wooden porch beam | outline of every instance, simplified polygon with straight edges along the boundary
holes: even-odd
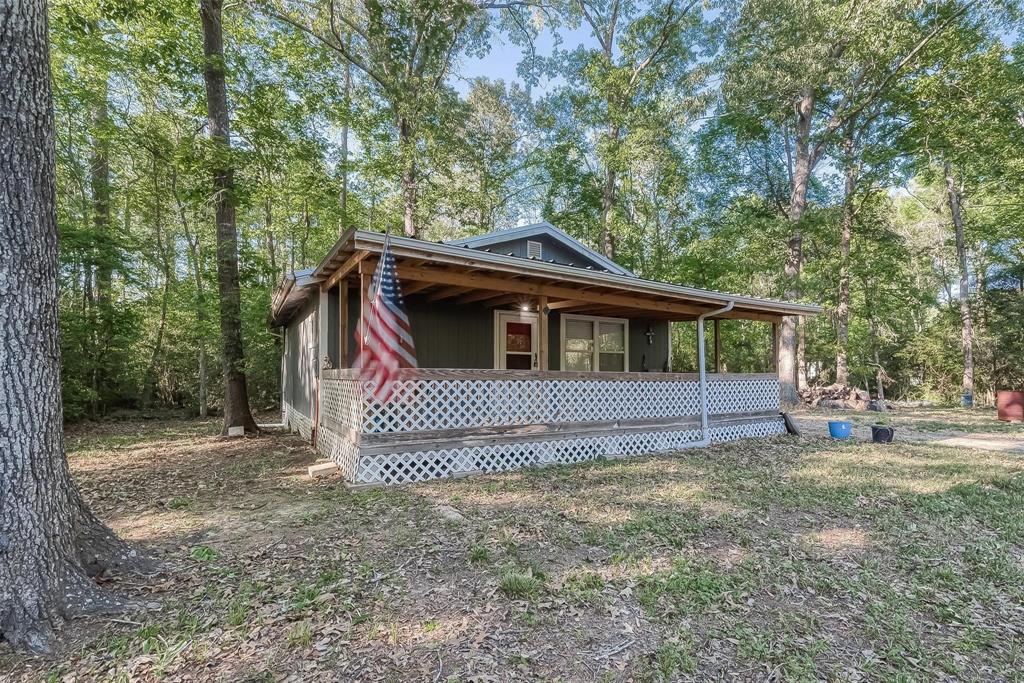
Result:
[[[573,299],[566,299],[566,300],[550,302],[548,306],[550,310],[559,310],[591,306],[594,304]]]
[[[452,297],[471,291],[470,289],[465,287],[456,285],[442,288],[435,292],[430,293],[427,297],[427,301],[437,301]]]
[[[490,290],[481,290],[471,294],[467,294],[459,298],[455,303],[464,304],[482,301],[504,296],[502,292]]]
[[[321,286],[321,291],[326,291],[332,288],[342,280],[346,278],[369,254],[370,252],[366,250],[358,250],[351,255]]]
[[[583,292],[565,286],[543,285],[489,276],[423,269],[414,269],[398,267],[398,278],[405,280],[426,281],[449,285],[458,285],[470,288],[529,295],[533,297],[542,295],[562,299],[573,299],[600,304],[616,305],[628,308],[692,315],[706,312],[707,308],[688,304],[641,299],[627,295]]]
[[[514,294],[501,294],[499,296],[485,300],[483,304],[488,307],[495,307],[512,303],[518,303],[523,298],[522,295]]]
[[[434,283],[426,282],[414,282],[402,285],[402,292],[404,296],[408,296],[414,294],[423,290],[431,288],[435,286]]]

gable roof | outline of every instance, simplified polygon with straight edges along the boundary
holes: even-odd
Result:
[[[612,273],[619,275],[634,276],[632,272],[624,268],[602,254],[588,247],[546,221],[538,223],[492,232],[477,236],[445,241],[445,244],[480,249],[496,244],[542,235],[547,236],[569,249],[577,252]]]
[[[436,290],[438,300],[461,295],[470,291],[491,291],[496,295],[550,296],[550,308],[568,311],[578,307],[621,309],[619,317],[643,316],[679,320],[694,320],[700,314],[729,303],[733,304],[732,310],[717,317],[777,322],[786,315],[812,315],[822,312],[821,307],[804,303],[780,301],[648,280],[633,275],[605,272],[463,247],[465,240],[447,244],[392,235],[390,239],[391,250],[397,260],[399,278],[418,282],[417,294]],[[284,279],[273,295],[270,320],[272,325],[286,325],[295,311],[315,290],[331,287],[363,270],[364,260],[374,265],[387,239],[383,233],[350,229],[339,238],[332,249],[315,269],[300,271]]]

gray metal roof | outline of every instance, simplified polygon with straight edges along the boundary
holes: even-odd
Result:
[[[582,253],[588,258],[613,273],[621,275],[634,275],[631,271],[624,268],[610,259],[575,239],[548,222],[543,221],[538,223],[492,232],[476,236],[445,241],[445,244],[475,248],[481,248],[502,242],[542,235],[548,236],[570,249]]]

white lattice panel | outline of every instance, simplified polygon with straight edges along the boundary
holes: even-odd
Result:
[[[286,401],[283,405],[283,422],[289,430],[299,433],[304,438],[309,440],[312,436],[313,425],[311,419],[292,407]]]
[[[358,457],[359,445],[346,436],[341,435],[322,425],[318,431],[316,447],[319,452],[337,464],[345,479],[354,480],[356,473],[356,465]]]
[[[531,466],[560,463],[575,463],[610,455],[632,456],[655,452],[675,450],[700,438],[700,430],[679,430],[577,438],[552,441],[526,442],[399,453],[360,457],[355,475],[355,482],[393,484],[408,483],[478,471],[496,472]],[[712,441],[721,442],[750,437],[786,433],[781,419],[774,420],[713,427],[709,430]]]
[[[321,380],[320,389],[321,415],[329,418],[340,425],[356,430],[360,430],[362,410],[359,381],[349,379],[340,379],[326,378]]]
[[[720,380],[708,381],[708,412],[715,415],[746,412],[777,411],[779,404],[779,387],[778,378],[757,378],[724,381]]]
[[[407,380],[398,383],[393,398],[384,404],[373,401],[366,397],[373,385],[368,386],[364,398],[365,412],[361,429],[366,433],[398,432],[478,427],[595,421],[667,418],[698,414],[698,384],[690,381],[544,380],[497,379],[445,379],[441,380]]]

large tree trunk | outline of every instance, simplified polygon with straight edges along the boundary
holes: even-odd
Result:
[[[854,218],[854,197],[856,189],[856,168],[853,157],[854,142],[851,124],[844,141],[844,150],[846,157],[843,211],[841,222],[839,287],[836,313],[837,323],[836,384],[849,385],[848,340],[850,297],[850,257],[852,230]]]
[[[800,223],[806,208],[808,187],[813,166],[810,148],[810,136],[815,100],[813,91],[805,90],[795,104],[796,115],[795,158],[788,214],[788,219],[793,226],[787,249],[787,257],[784,269],[784,276],[786,283],[785,295],[788,300],[798,300],[801,295],[800,277],[803,259],[803,243]],[[797,319],[791,315],[783,319],[780,334],[779,361],[780,399],[783,404],[795,404],[799,399],[796,390],[798,385],[797,366]]]
[[[88,574],[140,561],[138,555],[121,542],[90,513],[71,482],[63,441],[58,314],[54,128],[47,35],[47,12],[44,0],[27,0],[0,6],[0,61],[6,74],[17,74],[17,78],[0,78],[0,111],[5,112],[5,132],[0,138],[0,284],[0,394],[0,428],[5,444],[0,450],[0,637],[17,647],[43,651],[50,646],[53,628],[62,617],[124,609],[124,604],[96,585]]]
[[[944,168],[948,204],[950,209],[955,232],[955,240],[959,271],[959,299],[962,324],[961,340],[964,359],[964,367],[962,379],[962,403],[965,408],[973,405],[974,383],[973,379],[974,371],[972,314],[970,304],[969,275],[968,269],[964,225],[961,212],[962,192],[954,176],[950,164],[946,161]]]
[[[205,289],[202,274],[202,254],[200,238],[198,233],[193,234],[184,203],[181,199],[177,183],[177,173],[172,164],[171,171],[171,186],[179,214],[179,219],[186,237],[196,290],[196,319],[198,331],[197,339],[198,353],[198,413],[201,418],[208,417],[208,375],[206,346],[204,338],[206,327]]]
[[[351,72],[351,62],[346,60],[344,70],[343,98],[345,119],[343,125],[341,135],[341,163],[342,183],[339,201],[340,215],[340,226],[339,233],[343,233],[348,227],[348,197],[349,185],[348,168],[349,146],[349,122],[351,102],[350,96],[352,83]],[[347,43],[351,48],[351,39]]]
[[[220,322],[223,346],[223,369],[225,390],[224,405],[224,434],[232,427],[243,427],[246,432],[254,433],[258,431],[249,406],[241,326],[241,307],[238,268],[238,236],[235,221],[233,165],[230,159],[230,130],[226,88],[222,30],[222,0],[199,0],[203,34],[204,56],[204,78],[207,100],[209,133],[216,148],[213,174],[214,200],[216,210],[218,281],[220,304]]]
[[[173,272],[172,266],[171,245],[165,243],[163,232],[162,191],[159,182],[159,170],[156,157],[154,155],[153,166],[154,229],[157,246],[159,251],[163,283],[161,294],[160,316],[156,336],[149,363],[144,376],[141,404],[144,409],[150,408],[155,394],[157,369],[162,355],[168,310],[169,291]]]
[[[104,352],[112,334],[111,306],[112,256],[109,237],[111,228],[109,139],[106,130],[109,124],[106,75],[103,74],[100,86],[99,100],[92,111],[92,143],[90,165],[90,184],[95,242],[93,250],[96,267],[94,284],[96,292],[93,302],[95,306],[94,325],[92,332],[92,397],[90,405],[91,417],[98,418],[101,411],[101,389],[106,383],[104,373]]]
[[[601,238],[603,254],[609,258],[614,258],[615,252],[615,243],[613,227],[614,213],[617,196],[616,192],[617,176],[614,164],[615,151],[619,141],[620,128],[614,124],[609,126],[606,136],[606,142],[608,146],[608,153],[612,158],[605,161],[605,176],[602,191]]]
[[[402,164],[402,172],[401,181],[403,193],[404,215],[404,233],[406,237],[417,237],[416,215],[417,201],[417,168],[415,154],[415,143],[412,125],[407,117],[400,116],[398,121],[399,141],[399,147]]]

